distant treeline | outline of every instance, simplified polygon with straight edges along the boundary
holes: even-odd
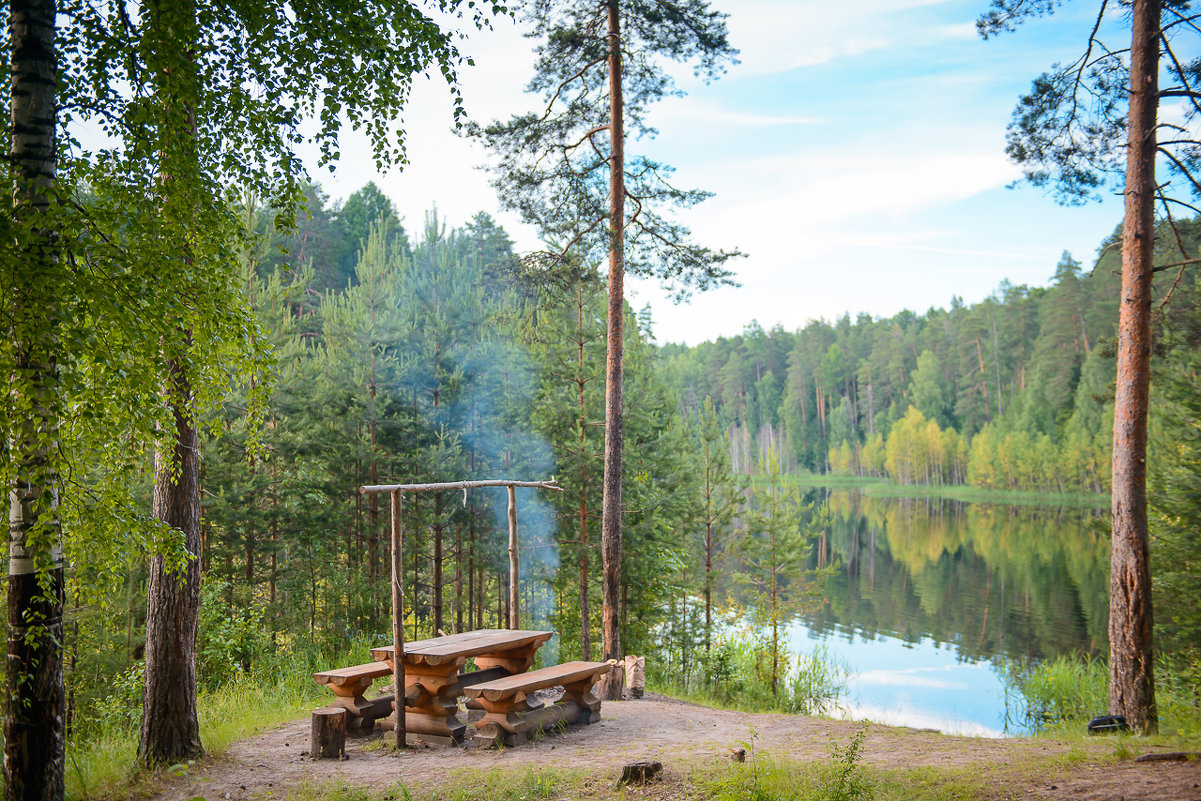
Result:
[[[833,323],[818,319],[793,332],[778,326],[768,331],[753,321],[740,335],[690,347],[668,344],[659,350],[663,372],[687,409],[710,397],[729,429],[733,462],[743,472],[754,472],[758,454],[774,444],[793,467],[812,472],[888,477],[904,484],[967,484],[978,487],[1047,491],[1108,492],[1112,433],[1115,335],[1119,302],[1120,230],[1101,243],[1095,265],[1087,271],[1065,251],[1047,288],[1002,283],[994,294],[972,306],[953,296],[949,309],[933,308],[920,315],[907,310],[888,318],[845,315]],[[1161,235],[1161,264],[1181,262],[1180,251],[1196,252],[1201,228],[1193,221]],[[1175,265],[1157,273],[1157,298],[1195,280],[1195,265]],[[1159,328],[1190,316],[1194,301],[1180,292],[1156,315]]]

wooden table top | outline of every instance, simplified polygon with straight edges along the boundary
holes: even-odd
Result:
[[[554,631],[509,630],[503,629],[484,629],[412,642],[404,644],[405,661],[410,661],[419,658],[428,664],[438,664],[450,660],[480,655],[497,653],[530,645],[540,646],[554,635]],[[393,645],[370,649],[374,660],[391,661],[393,656]]]

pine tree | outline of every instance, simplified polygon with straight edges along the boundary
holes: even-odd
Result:
[[[647,106],[672,91],[672,80],[656,61],[659,56],[682,62],[697,60],[699,73],[714,78],[736,52],[727,44],[724,17],[699,0],[644,5],[620,0],[562,0],[536,4],[528,13],[541,44],[530,90],[541,94],[547,102],[545,113],[524,115],[479,131],[500,154],[495,183],[505,205],[518,211],[549,240],[565,243],[561,256],[572,250],[582,262],[602,252],[609,256],[608,278],[605,471],[602,506],[602,539],[605,657],[620,658],[618,591],[621,557],[624,276],[627,269],[638,275],[654,275],[680,292],[730,282],[723,265],[736,253],[710,250],[690,243],[687,229],[661,215],[661,206],[690,206],[706,198],[706,192],[680,190],[665,180],[669,169],[645,157],[625,158],[627,127],[638,137],[652,133],[646,121]],[[611,699],[620,691],[615,682],[607,679],[603,695]],[[627,220],[625,205],[628,198],[635,210]]]
[[[728,436],[716,413],[711,398],[706,396],[702,407],[690,422],[690,433],[695,445],[695,469],[699,476],[698,486],[697,523],[702,532],[700,537],[701,567],[701,589],[704,602],[704,637],[706,654],[710,653],[713,639],[713,591],[720,568],[731,539],[733,522],[742,505],[747,483],[733,471],[730,464]]]

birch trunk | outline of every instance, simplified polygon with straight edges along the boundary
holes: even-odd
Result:
[[[11,0],[9,7],[9,77],[11,120],[10,160],[13,179],[13,220],[24,224],[19,280],[12,281],[6,310],[16,363],[6,398],[13,418],[6,434],[17,477],[10,487],[7,680],[5,698],[3,780],[4,799],[62,799],[64,788],[64,695],[62,673],[63,571],[58,507],[60,480],[55,464],[60,413],[57,354],[61,308],[58,299],[62,282],[54,232],[44,227],[56,174],[56,87],[57,55],[54,48],[56,5],[54,0]]]

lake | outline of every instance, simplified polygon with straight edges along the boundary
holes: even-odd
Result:
[[[826,498],[830,523],[813,544],[810,567],[838,564],[838,572],[827,581],[819,605],[790,624],[787,637],[793,651],[810,652],[821,643],[853,670],[843,709],[853,717],[954,733],[993,736],[1024,733],[1006,720],[1004,666],[1016,660],[1040,660],[1068,653],[1107,655],[1109,537],[1107,512],[1095,509],[975,503],[928,497],[880,497],[857,489],[810,490],[810,498]]]

